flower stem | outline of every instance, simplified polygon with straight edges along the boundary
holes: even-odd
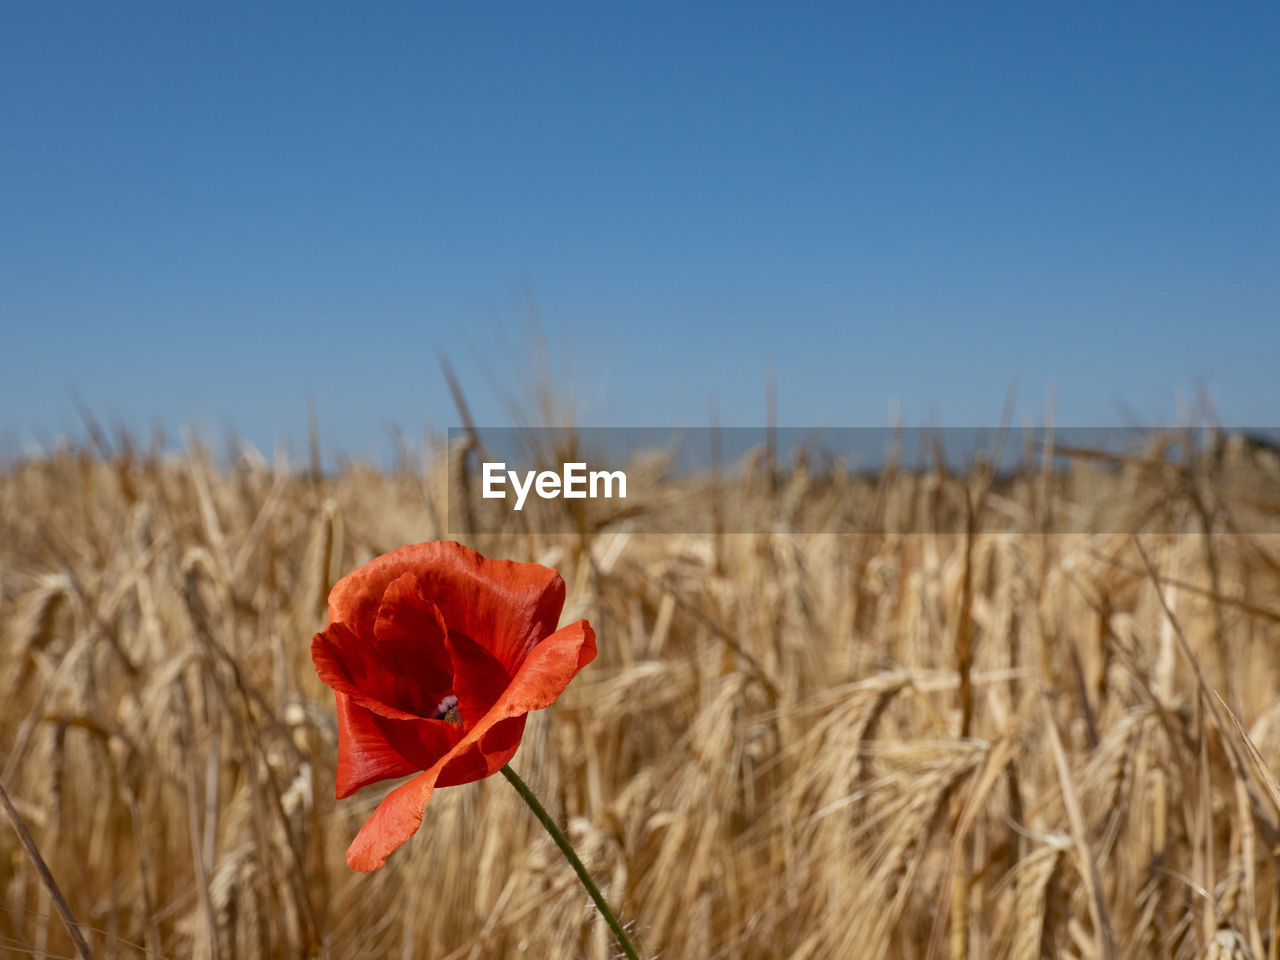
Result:
[[[628,960],[640,960],[625,931],[615,916],[565,835],[530,789],[508,764],[501,768],[502,773],[518,792],[547,831],[578,876],[591,898],[609,926]]]

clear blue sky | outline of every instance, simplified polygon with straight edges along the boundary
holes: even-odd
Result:
[[[383,449],[391,422],[413,435],[457,421],[434,356],[437,346],[452,357],[481,422],[509,423],[502,393],[521,397],[540,366],[529,358],[529,291],[540,309],[555,379],[590,425],[703,425],[712,398],[730,425],[763,421],[765,369],[775,370],[780,421],[795,425],[886,425],[894,401],[909,424],[991,425],[1016,377],[1022,415],[1040,417],[1051,386],[1062,424],[1122,423],[1125,405],[1147,423],[1171,422],[1202,379],[1227,423],[1275,425],[1280,410],[1280,4],[762,4],[461,3],[437,4],[7,4],[0,18],[0,439],[8,447],[77,430],[71,387],[106,421],[237,430],[267,450],[281,437],[301,448],[311,391],[326,443],[353,452]]]

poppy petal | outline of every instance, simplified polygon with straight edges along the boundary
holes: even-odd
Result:
[[[451,632],[446,642],[451,659],[454,687],[459,714],[465,727],[473,726],[489,711],[508,687],[511,679],[500,662],[478,643],[463,634]]]
[[[422,717],[387,703],[378,695],[380,687],[390,686],[386,669],[377,664],[371,653],[370,645],[362,642],[344,623],[330,623],[322,632],[315,635],[311,647],[313,664],[322,681],[339,693],[344,694],[370,711],[391,719],[414,720]]]
[[[317,672],[328,685],[349,695],[377,714],[397,720],[436,716],[438,704],[451,693],[453,669],[445,641],[447,631],[437,607],[422,596],[415,578],[407,573],[387,586],[375,623],[372,639],[365,640],[344,623],[332,622],[313,640],[312,653]]]
[[[449,754],[432,767],[388,793],[359,831],[349,848],[347,856],[348,865],[358,871],[369,872],[384,865],[387,856],[410,839],[421,825],[425,807],[437,786],[452,786],[476,781],[497,772],[516,753],[526,720],[525,716],[502,718],[490,713]],[[489,732],[497,733],[508,746],[502,752],[487,755],[479,748]]]
[[[328,599],[329,621],[347,623],[356,634],[362,636],[373,636],[376,619],[384,595],[391,582],[407,573],[415,575],[429,558],[421,548],[431,545],[422,544],[402,547],[372,560],[345,575],[332,587]]]
[[[434,717],[437,704],[451,693],[453,667],[445,642],[448,631],[438,607],[423,595],[418,576],[406,572],[390,583],[384,592],[375,621],[373,632],[379,665],[385,670],[378,678],[385,702],[418,716]]]
[[[414,835],[421,824],[425,806],[432,796],[439,773],[438,767],[433,767],[391,791],[382,801],[360,830],[348,849],[347,862],[352,869],[363,872],[370,872],[384,865],[387,856]]]
[[[564,582],[557,572],[539,564],[490,559],[458,543],[445,541],[404,546],[370,562],[341,578],[329,594],[329,620],[347,622],[358,636],[371,636],[383,593],[392,582],[408,572],[417,576],[423,596],[438,606],[450,628],[471,637],[495,655],[510,675],[533,645],[556,629],[565,596]]]
[[[444,721],[416,718],[409,720],[391,720],[375,714],[344,694],[337,693],[339,737],[336,788],[338,798],[351,795],[362,787],[380,780],[400,778],[428,768],[447,755],[464,737],[461,726]]]
[[[336,695],[336,710],[339,734],[335,785],[337,798],[350,796],[362,787],[380,780],[404,777],[421,769],[406,759],[402,753],[392,748],[374,721],[374,715],[339,691]]]
[[[557,572],[539,564],[490,559],[457,543],[434,543],[435,555],[422,574],[424,593],[438,605],[449,628],[473,639],[497,658],[509,675],[514,675],[525,655],[543,638],[555,631],[565,599],[565,584]]]
[[[526,657],[495,707],[501,706],[507,716],[545,708],[555,701],[581,669],[594,660],[597,653],[595,633],[585,619],[556,631],[536,645]]]
[[[526,712],[551,705],[577,672],[596,657],[595,633],[585,619],[555,632],[533,648],[509,685],[490,710],[472,727],[453,749],[430,768],[389,793],[360,830],[348,851],[347,862],[352,868],[366,873],[383,865],[387,856],[411,837],[422,823],[424,809],[436,786],[455,785],[492,774],[508,761],[517,750]]]
[[[491,776],[510,760],[518,750],[527,719],[526,714],[497,721],[482,737],[448,759],[442,768],[436,786],[454,786],[474,782]]]

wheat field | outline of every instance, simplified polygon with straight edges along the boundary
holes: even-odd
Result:
[[[1280,952],[1280,698],[1280,535],[1253,532],[1252,517],[1280,518],[1280,463],[1271,452],[1229,442],[1201,456],[1134,458],[1097,480],[1096,507],[1123,518],[1096,535],[1044,533],[1037,519],[1072,507],[1070,489],[1030,483],[996,491],[982,471],[960,476],[888,472],[870,487],[871,510],[913,513],[921,534],[807,533],[851,491],[792,466],[771,467],[767,483],[742,473],[723,493],[730,510],[775,515],[770,534],[651,535],[633,532],[635,517],[601,517],[572,534],[542,533],[536,511],[518,532],[467,538],[482,553],[555,566],[569,585],[564,622],[586,616],[597,630],[600,654],[552,708],[533,715],[513,766],[547,803],[650,958],[1272,958]],[[336,729],[331,692],[317,680],[308,653],[332,582],[356,565],[402,544],[445,537],[446,464],[439,456],[384,472],[354,463],[331,475],[245,452],[220,465],[195,445],[176,457],[118,444],[13,463],[0,476],[0,779],[94,958],[364,959],[611,958],[616,949],[568,867],[502,777],[436,792],[418,834],[372,875],[349,870],[344,851],[387,785],[338,802],[333,795]],[[13,828],[0,824],[0,955],[71,958],[77,952],[54,896]],[[1018,514],[1021,533],[1001,533],[983,518]],[[956,529],[956,502],[977,521]],[[666,511],[682,509],[675,481]]]

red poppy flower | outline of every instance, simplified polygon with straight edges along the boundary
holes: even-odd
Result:
[[[348,864],[359,871],[373,871],[417,830],[434,789],[476,781],[497,772],[517,752],[528,711],[548,707],[596,653],[594,632],[585,620],[556,630],[566,591],[560,574],[542,565],[489,559],[453,541],[409,545],[375,559],[339,580],[329,595],[330,624],[312,640],[312,659],[320,678],[336,692],[339,738],[336,785],[339,798],[377,781],[420,773],[388,794],[359,832],[348,852]]]

